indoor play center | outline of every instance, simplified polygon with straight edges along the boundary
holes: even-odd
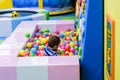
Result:
[[[120,28],[119,27],[120,20],[119,13],[120,15],[119,6],[119,0],[62,0],[0,0],[0,80],[120,80],[120,69],[119,71],[120,63],[119,61],[120,53],[119,49],[120,45],[119,32]],[[51,42],[50,41],[52,37],[58,37],[59,39],[58,45],[52,46],[54,47],[58,48],[54,50],[49,46],[57,43],[55,39]]]

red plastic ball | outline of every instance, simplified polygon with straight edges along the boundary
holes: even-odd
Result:
[[[37,33],[36,36],[38,39],[40,36],[40,34]]]
[[[76,35],[75,31],[72,35],[72,37],[75,37]]]
[[[66,31],[70,32],[71,30],[69,27]]]
[[[52,36],[52,33],[49,33],[49,36]]]

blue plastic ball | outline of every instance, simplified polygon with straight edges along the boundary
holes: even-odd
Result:
[[[42,34],[42,33],[41,29],[38,33],[41,34]]]
[[[35,43],[34,48],[38,49],[38,47],[39,47],[37,43],[36,45]]]
[[[74,55],[78,55],[78,51],[76,50],[75,49]]]
[[[66,36],[64,34],[60,34],[60,37],[63,38]]]
[[[46,38],[48,36],[50,35],[47,33],[45,33]]]
[[[37,50],[36,48],[32,48],[31,51],[31,53],[36,54]]]

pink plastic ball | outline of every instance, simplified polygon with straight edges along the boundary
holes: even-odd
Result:
[[[44,51],[41,51],[40,56],[45,56]]]
[[[70,45],[68,44],[66,44],[65,49],[64,47],[65,51],[70,51]]]
[[[63,46],[65,45],[61,46],[61,50],[62,49],[66,48]]]
[[[44,35],[42,35],[42,38],[46,38],[46,36]]]
[[[57,34],[59,34],[59,31],[54,32]]]
[[[75,49],[74,48],[70,48],[70,52],[74,53],[75,51]]]

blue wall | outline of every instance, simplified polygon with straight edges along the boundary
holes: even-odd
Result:
[[[84,15],[86,15],[85,20],[85,31],[84,33],[85,37],[83,43],[84,47],[83,45],[83,50],[81,62],[81,80],[103,80],[103,57],[104,59],[103,54],[103,32],[104,34],[103,25],[103,0],[87,0],[86,13],[88,13]]]

